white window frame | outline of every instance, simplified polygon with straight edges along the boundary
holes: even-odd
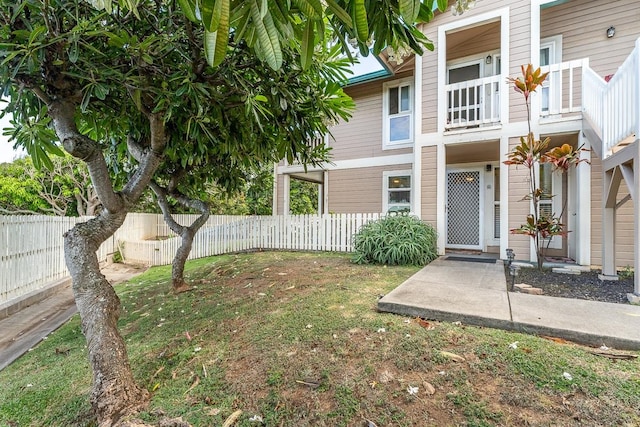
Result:
[[[540,44],[540,52],[545,49],[549,49],[549,65],[558,64],[562,62],[562,35],[558,35],[541,39]],[[551,98],[552,92],[550,88],[550,75],[543,83],[540,92],[540,112],[548,112],[553,111],[556,106],[555,110],[558,110],[557,106],[552,105],[553,98]],[[559,82],[557,78],[554,83],[553,94],[559,93]],[[546,93],[547,103],[546,110],[543,104],[543,99]]]
[[[407,204],[410,212],[412,211],[412,204],[414,200],[414,178],[411,170],[396,170],[392,171],[383,171],[382,213],[388,213],[389,209],[395,206],[403,206],[406,204],[395,204],[389,203],[389,191],[400,190],[389,188],[389,179],[393,177],[404,177],[408,176],[410,179],[410,186],[408,190],[410,193],[410,199]],[[401,189],[401,191],[407,191],[407,189]]]
[[[552,165],[550,163],[546,163],[551,172],[551,194],[553,197],[549,200],[538,200],[539,207],[538,205],[539,213],[542,205],[550,205],[554,217],[562,213],[562,202],[564,198],[562,179],[562,174],[559,172],[554,170]],[[551,238],[548,248],[553,249],[562,249],[562,236],[555,236]],[[541,174],[541,168],[539,168],[539,173]],[[545,247],[547,242],[545,239]],[[540,174],[539,179],[542,178]],[[562,218],[560,218],[561,222]],[[565,228],[566,230],[566,223]]]
[[[414,140],[414,121],[415,99],[413,77],[401,79],[383,83],[383,146],[383,150],[405,148],[412,147]],[[390,89],[404,87],[409,86],[409,110],[398,113],[393,115],[389,114],[390,99],[389,94]],[[407,116],[409,119],[409,138],[404,140],[394,141],[390,141],[390,122],[392,118]]]

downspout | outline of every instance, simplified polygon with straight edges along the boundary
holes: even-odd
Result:
[[[422,218],[421,212],[422,198],[421,186],[422,174],[422,83],[422,67],[423,59],[421,55],[415,55],[414,68],[414,138],[413,155],[414,153],[412,185],[413,190],[412,199],[412,211],[418,218]]]

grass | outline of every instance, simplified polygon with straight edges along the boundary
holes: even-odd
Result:
[[[270,252],[214,257],[187,263],[188,281],[197,287],[192,291],[178,295],[171,294],[170,267],[155,268],[117,288],[124,308],[120,323],[137,381],[154,393],[151,405],[141,418],[154,423],[164,414],[181,417],[195,426],[221,425],[237,408],[244,411],[235,426],[258,426],[250,418],[258,414],[266,426],[362,426],[369,420],[378,426],[611,425],[640,425],[640,372],[637,359],[615,361],[594,355],[589,348],[508,332],[448,323],[426,322],[376,312],[376,301],[416,271],[417,267],[389,267],[351,264],[348,255],[307,253]],[[0,373],[0,426],[93,426],[88,400],[91,377],[77,315],[28,354]],[[444,350],[465,357],[460,363],[442,355]],[[418,387],[418,394],[408,394],[409,387]],[[431,395],[425,391],[430,384],[436,391]],[[570,372],[572,381],[562,375]]]

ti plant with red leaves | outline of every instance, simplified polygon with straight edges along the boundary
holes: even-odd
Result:
[[[508,155],[508,160],[502,162],[509,166],[525,166],[529,173],[529,193],[522,199],[530,202],[532,206],[532,212],[527,217],[526,222],[519,227],[510,230],[512,234],[521,234],[530,236],[534,241],[538,268],[542,269],[546,252],[553,237],[566,235],[568,232],[562,223],[562,219],[566,205],[566,199],[563,205],[562,210],[557,216],[554,211],[550,215],[540,210],[540,200],[553,198],[554,194],[548,194],[540,187],[538,178],[539,166],[544,163],[549,163],[553,165],[553,172],[567,174],[570,168],[576,166],[580,163],[589,161],[580,158],[580,153],[586,150],[581,147],[575,148],[569,144],[565,144],[549,149],[550,137],[543,140],[536,139],[531,129],[530,96],[547,79],[548,73],[542,73],[540,68],[534,70],[530,63],[526,68],[522,66],[522,76],[508,79],[514,86],[514,90],[523,94],[527,110],[527,115],[529,134],[525,137],[520,137],[520,142]]]

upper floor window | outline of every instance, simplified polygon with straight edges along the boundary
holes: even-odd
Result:
[[[383,148],[398,148],[405,147],[413,142],[413,87],[411,78],[392,82],[383,84],[383,129],[384,133],[383,142]]]
[[[383,173],[384,184],[383,195],[383,212],[388,213],[411,212],[411,197],[412,193],[411,178],[411,171],[392,171]]]

